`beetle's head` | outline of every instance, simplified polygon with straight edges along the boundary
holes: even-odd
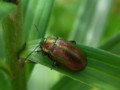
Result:
[[[40,47],[43,52],[49,53],[50,51],[51,50],[52,50],[55,40],[55,38],[51,37],[46,38],[42,39],[40,43]]]

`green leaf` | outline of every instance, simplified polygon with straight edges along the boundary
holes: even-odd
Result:
[[[63,67],[57,68],[53,68],[57,71],[64,74],[65,75],[72,78],[73,79],[77,80],[86,84],[91,87],[95,87],[104,90],[108,89],[111,90],[116,90],[120,88],[119,84],[120,82],[120,57],[116,55],[101,49],[93,48],[87,46],[79,45],[77,43],[77,45],[80,49],[81,50],[85,53],[88,61],[88,64],[84,71],[76,72],[71,72]],[[35,53],[35,52],[28,58],[33,62],[39,63],[41,64],[51,68],[52,61],[47,57],[42,55],[41,53]],[[22,55],[24,57],[25,57],[34,49],[36,45],[38,45],[39,40],[37,41],[38,40],[31,42],[26,50]]]
[[[55,84],[55,83],[59,78],[58,74],[60,74],[56,72],[52,70],[52,71],[48,68],[47,67],[40,64],[39,64],[35,65],[35,66],[32,72],[28,82],[28,90],[50,90],[50,87]]]
[[[16,10],[16,5],[12,4],[13,3],[8,3],[0,1],[0,20],[4,17],[6,16],[12,12]]]
[[[39,37],[44,37],[44,36],[46,32],[49,21],[49,17],[50,17],[53,6],[54,0],[30,0],[29,2],[28,0],[28,4],[26,4],[25,3],[26,3],[24,0],[24,2],[25,5],[23,6],[24,10],[23,8],[24,16],[24,23],[25,21],[24,26],[24,30],[28,30],[27,34],[27,36],[29,32],[29,40],[35,39]],[[27,66],[26,64],[27,70],[26,69],[27,75],[28,78],[34,66],[33,64],[30,65],[29,63]],[[24,6],[26,5],[27,5],[28,6]],[[28,8],[25,8],[26,7]]]
[[[106,22],[106,21],[108,17],[109,12],[111,8],[112,2],[112,0],[107,1],[105,0],[101,1],[103,0],[91,0],[93,1],[86,0],[82,0],[82,2],[79,9],[77,18],[76,19],[76,23],[75,21],[74,27],[71,33],[70,37],[71,41],[73,39],[80,43],[84,43],[86,45],[97,46],[105,30],[104,29]],[[99,8],[101,7],[101,4],[103,8]],[[104,9],[104,10],[101,9],[105,8]]]
[[[67,89],[71,90],[75,90],[79,88],[82,88],[80,89],[85,90],[94,89],[94,87],[91,87],[87,85],[82,83],[75,80],[69,79],[71,78],[64,77],[56,83],[52,88],[51,90],[57,90],[60,86],[61,88],[61,90],[66,90]],[[103,45],[99,48],[101,48],[116,54],[120,55],[119,49],[120,51],[119,47],[120,49],[120,41],[119,43],[120,39],[120,34],[118,34],[113,37]],[[118,71],[115,71],[112,67],[111,72],[117,73],[116,72]],[[67,86],[63,87],[61,86],[63,86],[62,83],[67,83],[65,85]],[[70,87],[66,87],[69,86],[74,86],[72,88]],[[109,68],[108,70],[110,70]],[[97,89],[99,89],[98,87]]]
[[[103,45],[99,48],[101,48],[105,50],[109,51],[116,54],[120,55],[120,33],[116,35],[109,40]]]
[[[25,21],[24,26],[25,31],[26,29],[29,30],[30,33],[29,36],[30,41],[31,39],[35,39],[39,37],[44,37],[44,36],[46,32],[48,23],[49,23],[49,19],[51,12],[53,6],[54,0],[34,0],[34,1],[33,0],[29,1],[29,4],[28,4],[24,20]],[[37,28],[37,29],[36,31],[36,26]],[[39,32],[37,31],[38,30],[39,30]]]
[[[1,69],[0,70],[0,90],[13,90],[11,88],[10,79],[7,73],[5,72]]]
[[[61,90],[79,90],[77,89],[86,90],[93,90],[91,89],[99,90],[94,87],[91,87],[87,85],[76,80],[70,79],[69,77],[65,77],[65,76],[59,80],[50,90],[58,90],[59,87],[60,89]]]

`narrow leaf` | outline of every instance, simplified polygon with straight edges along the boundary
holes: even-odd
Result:
[[[120,88],[119,84],[120,82],[120,56],[118,56],[109,52],[108,52],[104,50],[93,48],[87,46],[79,45],[77,43],[77,45],[80,49],[81,50],[85,53],[88,61],[88,64],[86,68],[85,69],[85,70],[78,72],[71,72],[63,67],[55,68],[53,68],[57,71],[62,73],[67,76],[84,83],[91,87],[95,87],[103,90],[106,90],[106,88],[108,89],[108,88],[112,90],[118,90],[116,89]],[[28,58],[33,62],[39,63],[48,67],[51,68],[52,61],[46,56],[44,56],[40,53],[38,53],[34,52],[33,55],[32,55]],[[30,50],[33,50],[38,43],[40,41],[34,41],[30,43],[30,45],[23,54],[22,56],[25,57],[32,51]],[[104,86],[102,85],[103,83],[104,85]],[[107,87],[103,87],[106,86],[107,86]]]
[[[87,90],[92,89],[94,90],[95,87],[91,87],[87,85],[82,83],[75,80],[69,79],[71,78],[63,77],[60,81],[59,79],[59,83],[58,81],[51,89],[53,90],[57,90],[60,86],[61,88],[61,90],[65,90],[68,89],[72,90],[76,90],[77,87],[77,89],[80,88],[83,90]],[[119,49],[120,51],[119,46],[120,48],[120,41],[119,43],[120,39],[120,34],[118,34],[116,35],[109,40],[103,45],[99,48],[101,48],[116,54],[120,55]],[[118,71],[114,71],[117,69],[113,68],[108,68],[109,71],[113,73],[120,72]],[[60,83],[66,83],[65,86],[65,87],[61,87],[64,86]],[[71,87],[67,87],[68,86],[73,86]],[[103,66],[98,67],[100,68]]]
[[[29,30],[30,33],[29,36],[30,41],[31,39],[35,39],[39,37],[44,37],[44,36],[46,32],[47,26],[49,22],[49,18],[51,14],[51,11],[53,6],[54,0],[36,0],[32,1],[29,1],[29,4],[28,4],[24,20],[25,21],[24,26],[25,31],[26,29]],[[38,29],[39,31],[39,32],[37,31]]]
[[[120,33],[116,35],[109,40],[107,41],[109,42],[107,42],[103,45],[99,48],[101,48],[116,54],[120,55]]]
[[[24,5],[24,8],[27,10],[24,10],[25,14],[24,21],[25,22],[24,25],[24,30],[25,30],[29,31],[27,33],[27,36],[29,32],[29,37],[28,39],[30,40],[35,39],[39,37],[44,37],[45,34],[47,29],[47,26],[49,22],[49,18],[51,14],[52,9],[54,1],[55,0],[31,0],[29,1],[28,2],[28,3],[26,7],[27,7],[26,9]],[[27,74],[27,76],[28,78],[30,74],[34,66],[35,65],[27,65],[27,72],[26,70]]]
[[[77,16],[76,21],[73,29],[70,36],[70,39],[75,39],[77,42],[84,43],[87,45],[95,46],[95,48],[98,44],[98,43],[100,40],[104,32],[104,28],[106,23],[106,21],[108,17],[109,12],[111,8],[112,2],[112,0],[90,0],[92,1],[88,0],[82,0],[83,2],[81,6],[80,4],[80,8],[78,14],[78,18]],[[99,8],[102,6],[104,8]]]

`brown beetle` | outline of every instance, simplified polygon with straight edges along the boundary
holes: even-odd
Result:
[[[41,51],[51,58],[53,61],[63,66],[71,71],[78,71],[84,69],[87,63],[87,60],[83,52],[74,44],[70,42],[69,42],[57,37],[49,37],[44,39],[43,39],[40,44]]]

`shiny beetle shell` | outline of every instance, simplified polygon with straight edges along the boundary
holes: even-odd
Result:
[[[40,44],[40,49],[41,47],[42,52],[49,56],[50,58],[59,64],[67,68],[71,71],[78,71],[84,69],[84,68],[86,65],[87,61],[85,56],[81,50],[74,44],[70,42],[64,40],[60,38],[54,37],[49,37],[44,39],[43,39]]]

